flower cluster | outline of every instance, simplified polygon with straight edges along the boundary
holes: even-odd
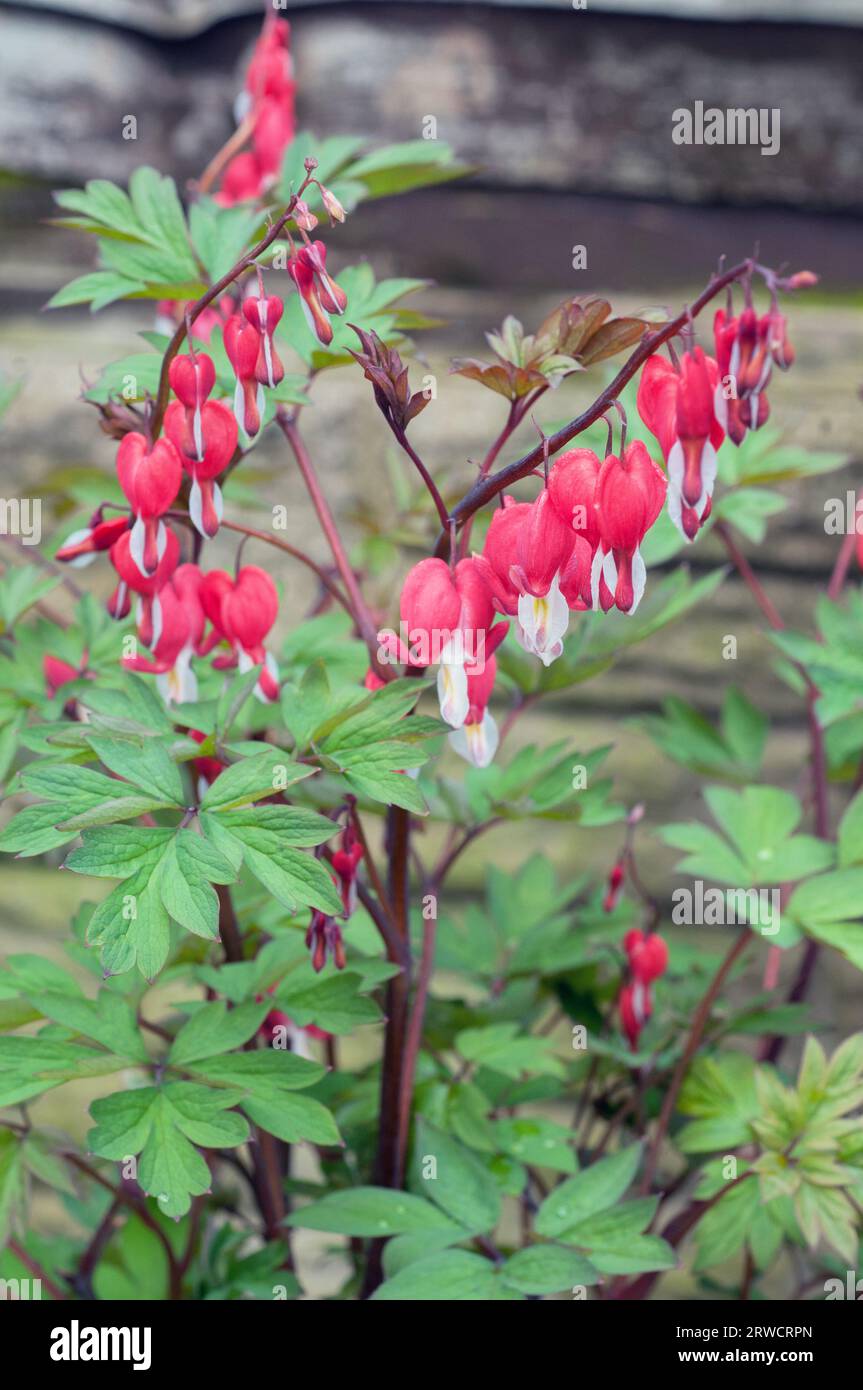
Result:
[[[750,302],[737,317],[722,309],[717,310],[714,322],[715,343],[719,373],[729,388],[722,396],[723,422],[730,439],[740,445],[748,430],[755,430],[764,424],[769,416],[769,403],[765,392],[771,378],[774,364],[784,371],[793,363],[795,354],[787,336],[786,322],[774,298],[769,312],[759,317]]]
[[[495,676],[494,650],[504,638],[510,623],[493,624],[494,613],[511,618],[517,643],[548,666],[561,655],[572,612],[617,610],[630,616],[637,610],[646,586],[646,569],[640,546],[667,503],[669,516],[685,540],[691,543],[710,515],[720,447],[727,433],[735,444],[767,418],[765,391],[773,363],[785,369],[794,360],[784,322],[774,300],[770,311],[759,320],[749,304],[737,318],[716,315],[716,360],[695,346],[670,360],[653,353],[646,361],[637,392],[637,408],[642,421],[657,440],[666,466],[664,472],[639,439],[625,443],[625,426],[617,454],[610,450],[603,459],[588,448],[573,448],[558,456],[537,499],[523,503],[506,494],[491,519],[482,553],[463,559],[451,569],[440,560],[422,560],[407,575],[401,595],[402,636],[381,632],[378,659],[416,667],[437,666],[441,716],[455,731],[449,742],[464,757],[482,767],[493,758],[499,737],[487,707]],[[786,282],[792,288],[813,282],[807,271]]]
[[[289,50],[290,26],[288,21],[270,15],[256,44],[247,71],[243,90],[237,100],[235,114],[244,128],[250,129],[252,148],[234,156],[225,168],[220,191],[215,200],[225,207],[260,197],[275,183],[285,151],[293,139],[295,131],[293,73]]]

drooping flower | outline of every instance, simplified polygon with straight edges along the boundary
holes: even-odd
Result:
[[[255,47],[246,74],[244,87],[235,105],[236,120],[250,125],[253,149],[234,156],[227,165],[215,201],[224,206],[259,197],[272,185],[281,166],[285,150],[294,138],[294,87],[291,58],[288,48],[290,29],[288,21],[269,15]]]
[[[234,414],[238,424],[250,438],[259,432],[264,403],[263,388],[257,378],[257,364],[260,342],[256,328],[241,315],[235,314],[224,324],[223,343],[236,377],[234,404]]]
[[[648,985],[664,974],[668,964],[669,953],[666,941],[656,932],[644,933],[638,929],[633,929],[626,933],[624,940],[624,946],[633,975],[644,984]]]
[[[278,356],[273,340],[273,335],[283,313],[283,301],[277,296],[262,295],[247,298],[243,303],[243,314],[258,334],[259,342],[255,371],[257,382],[272,388],[279,384],[284,378],[284,368]]]
[[[596,500],[596,486],[602,462],[594,451],[586,448],[575,448],[559,455],[549,474],[548,491],[555,509],[562,520],[594,551],[599,543],[599,522]]]
[[[161,519],[176,499],[182,478],[182,462],[179,454],[169,439],[159,438],[151,447],[144,435],[131,431],[120,441],[116,463],[119,482],[130,504],[135,520],[130,533],[129,554],[143,577],[154,575],[167,545],[167,530]]]
[[[261,34],[256,43],[246,71],[244,89],[251,101],[256,102],[269,98],[277,98],[285,102],[293,99],[294,83],[292,79],[292,62],[289,50],[290,26],[288,21],[270,14],[265,21]]]
[[[538,656],[546,667],[560,656],[569,621],[569,607],[560,589],[560,577],[569,559],[574,543],[574,532],[561,518],[554,506],[548,489],[543,489],[526,514],[518,531],[515,564],[511,567],[510,576],[519,593],[517,637],[525,650]]]
[[[217,534],[223,513],[223,501],[221,489],[216,479],[229,465],[236,451],[238,440],[238,424],[232,412],[220,401],[205,401],[198,412],[195,432],[190,438],[185,406],[180,401],[171,403],[166,411],[164,422],[165,433],[181,454],[183,466],[193,479],[189,494],[189,513],[198,532],[209,539]],[[185,450],[190,443],[194,452],[190,454]]]
[[[198,597],[205,617],[211,624],[211,631],[208,637],[202,637],[198,647],[198,655],[206,655],[221,643],[230,642],[222,620],[222,605],[224,597],[233,590],[234,580],[225,570],[212,570],[202,577],[202,581],[198,593]],[[228,666],[236,665],[236,653],[232,651],[225,659],[219,657],[212,664],[219,669]]]
[[[592,566],[593,607],[598,605],[600,578],[604,579],[616,607],[623,613],[632,614],[640,602],[646,582],[646,569],[640,553],[640,543],[662,510],[667,488],[665,476],[651,458],[643,442],[635,440],[627,445],[621,458],[610,453],[604,461],[598,477],[596,496],[599,519],[600,540]]]
[[[717,311],[714,321],[716,355],[722,390],[718,400],[724,412],[723,423],[730,439],[737,445],[741,443],[747,431],[759,428],[769,419],[769,403],[765,392],[772,373],[773,359],[770,348],[772,326],[768,314],[759,319],[752,305],[747,305],[737,317],[728,316],[722,308]]]
[[[614,910],[620,897],[623,887],[625,876],[625,867],[623,861],[617,861],[612,867],[608,878],[607,887],[602,906],[604,912],[609,913]]]
[[[384,659],[399,659],[415,666],[438,665],[437,685],[441,715],[454,729],[462,726],[469,709],[466,664],[482,665],[494,614],[490,591],[474,558],[461,560],[452,571],[442,559],[430,558],[417,563],[406,577],[401,594],[400,609],[402,638],[387,642],[388,634],[380,634]]]
[[[257,155],[250,151],[245,151],[231,158],[225,169],[220,190],[214,195],[214,199],[221,207],[228,207],[259,197],[263,191],[263,178]]]
[[[463,725],[448,735],[448,743],[462,758],[480,768],[488,766],[492,761],[499,745],[499,735],[496,723],[487,707],[493,688],[497,671],[496,657],[492,654],[487,656],[481,669],[468,665],[466,669],[467,681],[468,711]],[[509,624],[500,624],[492,631],[506,630]]]
[[[768,349],[774,364],[784,371],[793,365],[796,355],[795,351],[788,338],[786,317],[778,310],[778,305],[774,302],[767,316],[768,328]]]
[[[622,1027],[633,1052],[637,1051],[639,1036],[652,1014],[652,1001],[649,989],[637,980],[626,984],[621,988],[618,1001]]]
[[[294,118],[292,105],[288,108],[280,97],[264,97],[258,107],[252,139],[259,174],[261,191],[265,191],[275,180],[280,170],[285,150],[292,140],[294,132]]]
[[[183,426],[178,438],[174,438],[175,447],[188,458],[201,458],[204,450],[201,415],[203,405],[211,393],[215,384],[215,365],[206,353],[178,354],[172,360],[169,367],[169,383],[183,410]]]
[[[161,611],[159,595],[177,566],[180,555],[179,541],[169,526],[166,530],[165,548],[155,573],[151,576],[143,576],[131,553],[131,531],[123,532],[110,551],[110,560],[117,573],[119,582],[107,605],[109,613],[116,618],[124,618],[130,610],[130,592],[137,594],[139,599],[136,616],[138,637],[144,646],[151,649],[158,640],[161,632]]]
[[[668,508],[671,519],[687,541],[692,541],[709,514],[717,472],[717,452],[724,438],[724,430],[716,411],[723,413],[723,398],[718,364],[699,348],[683,354],[678,367],[658,355],[652,356],[645,365],[638,388],[637,407],[642,420],[659,442],[668,471]]]
[[[345,919],[349,918],[355,909],[357,902],[357,880],[359,865],[365,855],[362,846],[357,838],[353,828],[350,824],[342,833],[339,846],[333,854],[331,864],[337,879],[342,899]]]
[[[519,592],[511,576],[518,557],[518,539],[521,528],[531,509],[531,503],[518,503],[510,494],[503,498],[503,506],[495,510],[486,536],[483,553],[473,558],[490,591],[494,608],[497,612],[513,616],[518,612]]]
[[[629,979],[621,989],[618,1001],[623,1029],[633,1051],[637,1050],[640,1033],[652,1014],[651,984],[666,972],[668,961],[668,944],[656,933],[644,933],[636,928],[626,933],[623,944],[628,959]]]
[[[56,552],[55,559],[76,568],[82,568],[92,563],[99,553],[110,550],[114,543],[129,527],[129,518],[122,514],[107,520],[103,519],[102,509],[98,508],[87,527],[74,532],[69,535],[61,548]]]
[[[246,671],[257,665],[263,667],[255,689],[256,696],[263,701],[275,701],[279,695],[278,668],[274,656],[264,648],[264,641],[278,617],[278,595],[274,582],[265,571],[256,566],[249,565],[241,568],[232,587],[224,592],[220,607],[221,628],[237,650],[239,671]]]
[[[347,306],[347,296],[326,270],[326,247],[321,241],[306,243],[287,263],[287,269],[297,288],[303,312],[312,331],[325,347],[332,341],[333,331],[329,315],[344,313]]]
[[[602,462],[593,450],[577,447],[560,455],[550,472],[548,490],[557,513],[571,528],[574,534],[573,550],[560,575],[560,589],[571,610],[582,611],[593,606],[591,575],[593,560],[600,542],[599,516],[597,504],[597,485]],[[610,607],[613,599],[601,577],[598,600],[605,611]]]
[[[159,635],[152,645],[152,658],[137,656],[125,658],[123,663],[129,670],[157,675],[157,686],[166,704],[191,702],[197,699],[197,681],[191,666],[191,658],[194,649],[190,631],[190,616],[186,604],[175,586],[175,581],[169,580],[160,591],[158,597],[161,618]]]

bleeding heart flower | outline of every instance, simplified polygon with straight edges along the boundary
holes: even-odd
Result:
[[[292,64],[288,48],[290,36],[290,26],[288,21],[269,14],[256,44],[246,72],[245,89],[252,101],[275,97],[285,100],[293,98]]]
[[[259,345],[255,370],[257,382],[272,388],[279,384],[284,378],[284,369],[276,351],[272,336],[283,313],[283,301],[277,296],[262,295],[248,298],[243,302],[243,314],[259,336]]]
[[[548,491],[558,516],[580,537],[587,543],[592,554],[599,544],[599,520],[596,501],[596,487],[602,463],[594,451],[584,448],[576,448],[559,455],[549,474]]]
[[[548,490],[543,489],[524,517],[517,536],[516,563],[511,567],[510,578],[519,593],[517,638],[525,650],[538,656],[546,667],[561,655],[569,619],[569,607],[560,589],[560,576],[573,550],[574,532],[558,514]]]
[[[668,962],[668,944],[656,933],[644,933],[637,928],[626,932],[623,943],[628,959],[632,978],[622,988],[618,999],[622,1025],[633,1051],[637,1049],[639,1035],[652,1012],[652,999],[649,986],[665,972]]]
[[[386,650],[382,659],[397,658],[415,666],[438,665],[438,695],[442,718],[454,728],[460,728],[468,714],[469,704],[465,666],[469,662],[481,668],[485,660],[495,611],[488,586],[475,558],[463,559],[452,572],[443,560],[432,558],[419,562],[406,576],[400,602],[403,639],[396,642],[394,654]]]
[[[718,364],[697,348],[683,354],[678,367],[654,354],[645,365],[638,389],[637,406],[644,424],[658,438],[667,466],[669,515],[686,540],[691,542],[709,515],[717,471],[717,452],[724,438],[724,429],[716,413],[725,414]]]
[[[239,203],[259,198],[264,191],[264,177],[256,154],[250,151],[246,151],[234,156],[226,166],[222,179],[221,188],[214,196],[214,200],[219,206],[230,207]]]
[[[260,344],[259,335],[255,327],[239,315],[235,314],[226,322],[223,333],[223,344],[237,379],[234,400],[234,414],[239,425],[249,437],[254,437],[259,432],[263,407],[263,389],[257,379],[256,370]]]
[[[92,563],[98,554],[110,549],[119,537],[128,529],[130,524],[127,516],[120,515],[109,520],[103,520],[101,507],[91,519],[89,526],[70,534],[60,549],[56,552],[55,559],[76,568],[82,568]]]
[[[253,149],[261,175],[263,190],[270,186],[281,168],[285,150],[294,136],[294,117],[292,103],[287,106],[280,96],[270,96],[263,99],[258,106],[253,134]]]
[[[256,566],[245,566],[240,570],[232,587],[224,592],[220,607],[220,620],[225,634],[238,650],[238,665],[241,672],[262,664],[263,669],[255,689],[256,696],[265,702],[278,699],[278,667],[272,654],[266,651],[263,644],[278,615],[278,595],[274,582],[265,571]]]
[[[332,855],[332,867],[338,882],[342,898],[345,919],[349,918],[355,910],[357,902],[357,879],[359,865],[364,856],[364,850],[355,835],[353,827],[349,825],[342,834],[339,847]]]
[[[173,402],[166,411],[164,421],[165,433],[181,454],[184,467],[193,479],[189,495],[189,513],[199,533],[210,539],[217,533],[223,513],[223,501],[221,489],[215,479],[229,466],[238,447],[238,424],[231,411],[221,402],[206,401],[202,406],[198,416],[197,440],[189,441],[185,408],[180,402]],[[189,457],[183,446],[191,441],[196,452]]]
[[[448,735],[448,743],[460,756],[477,767],[486,767],[491,763],[499,745],[499,735],[495,721],[487,708],[496,677],[497,665],[495,655],[486,656],[482,671],[469,665],[465,668],[467,680],[468,711],[463,725]],[[500,624],[493,631],[503,628],[505,633],[509,624]]]
[[[753,307],[747,306],[736,319],[721,309],[715,314],[714,329],[717,362],[722,389],[717,397],[717,409],[724,412],[720,417],[732,442],[739,446],[747,432],[761,427],[769,417],[769,404],[765,391],[771,377],[773,361],[770,349],[772,327],[769,314],[759,319]]]
[[[183,429],[179,437],[172,440],[181,453],[190,458],[202,458],[204,450],[201,421],[201,408],[215,386],[215,368],[211,358],[207,354],[197,353],[193,355],[179,355],[172,359],[169,368],[169,383],[183,409]]]
[[[652,1002],[649,989],[638,980],[622,986],[618,1001],[622,1027],[633,1052],[637,1051],[638,1040],[642,1030],[652,1014]]]
[[[167,531],[160,518],[169,510],[178,493],[182,477],[181,457],[169,439],[159,439],[150,447],[143,434],[132,432],[125,435],[119,446],[116,463],[119,482],[136,518],[130,533],[130,554],[142,576],[147,577],[154,575],[165,552]]]
[[[667,484],[664,474],[654,462],[641,440],[627,444],[621,459],[611,453],[604,461],[598,478],[596,497],[600,522],[600,543],[593,561],[592,574],[593,607],[598,605],[600,578],[604,579],[619,610],[630,615],[635,611],[642,596],[646,580],[646,569],[640,553],[640,543],[659,515],[665,500]]]
[[[630,962],[634,976],[646,986],[664,974],[668,964],[669,954],[667,943],[657,933],[650,933],[641,942],[635,944],[629,952]]]
[[[333,333],[329,315],[345,313],[348,297],[326,270],[326,246],[320,241],[306,244],[287,262],[287,270],[297,287],[305,317],[312,331],[321,343],[326,346],[332,341]]]
[[[176,568],[180,557],[179,542],[171,529],[167,527],[165,548],[155,574],[148,577],[142,575],[131,553],[131,531],[125,531],[111,549],[110,558],[120,582],[108,602],[108,611],[114,618],[123,618],[129,613],[131,591],[140,596],[136,616],[138,636],[143,645],[150,648],[158,641],[161,630],[161,610],[158,596]]]
[[[482,555],[473,557],[488,586],[496,611],[512,616],[517,615],[520,592],[513,582],[511,575],[518,558],[518,539],[522,526],[531,510],[531,503],[517,503],[512,496],[506,495],[502,506],[494,511],[487,534]]]
[[[160,591],[158,596],[161,618],[159,635],[152,645],[152,659],[139,656],[124,659],[123,665],[131,670],[158,675],[157,686],[166,704],[192,702],[197,699],[197,680],[191,668],[191,658],[194,649],[190,631],[190,613],[185,601],[176,588],[175,581],[169,580]]]

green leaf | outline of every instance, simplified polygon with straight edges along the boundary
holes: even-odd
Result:
[[[39,1037],[19,1036],[1,1036],[0,1041],[0,1108],[27,1100],[69,1080],[83,1080],[128,1069],[129,1057],[117,1057],[104,1051],[70,1042],[57,1042]]]
[[[209,811],[223,811],[266,798],[312,775],[316,769],[294,763],[277,748],[269,752],[247,758],[226,768],[209,787],[201,803],[202,809]]]
[[[286,1225],[359,1237],[380,1237],[413,1232],[454,1232],[464,1237],[464,1230],[450,1220],[432,1203],[412,1194],[381,1188],[360,1186],[344,1191],[330,1193],[320,1200],[292,1213],[286,1220]]]
[[[455,163],[451,149],[444,141],[417,139],[384,147],[350,164],[345,172],[345,176],[364,185],[370,197],[388,196],[462,177],[467,172],[466,168]]]
[[[521,1296],[506,1284],[494,1265],[480,1255],[460,1250],[442,1252],[408,1265],[382,1284],[372,1296],[372,1301],[495,1301],[503,1299],[516,1299]]]
[[[560,1238],[564,1241],[593,1250],[624,1248],[627,1241],[637,1236],[650,1224],[658,1204],[658,1198],[649,1197],[620,1202],[606,1210],[598,1212],[567,1229]]]
[[[590,1254],[591,1263],[603,1274],[612,1275],[632,1274],[666,1270],[677,1266],[678,1260],[672,1247],[660,1237],[649,1235],[629,1236],[618,1248],[612,1242],[591,1249]]]
[[[124,879],[97,907],[87,927],[87,941],[100,947],[103,968],[116,975],[137,966],[146,979],[153,979],[165,963],[169,947],[169,918],[194,935],[214,940],[218,934],[218,898],[211,884],[234,882],[237,868],[206,839],[188,829],[171,830],[149,827],[111,826],[85,832],[82,846],[67,857],[66,865],[75,872]]]
[[[151,739],[143,741],[139,744],[123,739],[114,739],[98,736],[90,739],[91,748],[110,771],[138,786],[149,795],[166,803],[180,806],[184,805],[184,789],[178,768],[162,745]]]
[[[486,1169],[468,1149],[451,1136],[432,1125],[422,1115],[417,1119],[414,1149],[414,1186],[445,1212],[454,1221],[471,1232],[486,1233],[494,1228],[500,1216],[500,1197]]]
[[[247,1003],[229,1010],[224,1001],[218,1000],[204,1005],[196,1010],[176,1035],[168,1055],[169,1064],[180,1066],[238,1048],[256,1034],[269,1008],[268,1004]]]
[[[253,1097],[243,1101],[243,1109],[252,1122],[286,1143],[306,1142],[333,1147],[343,1144],[338,1128],[331,1113],[323,1104],[311,1097],[282,1092],[276,1100],[265,1100]]]
[[[516,1079],[525,1072],[542,1072],[554,1075],[563,1075],[563,1066],[549,1051],[550,1045],[547,1039],[519,1035],[518,1024],[495,1024],[485,1028],[464,1030],[456,1036],[456,1048],[465,1059]]]
[[[254,875],[275,898],[293,913],[302,907],[318,908],[331,916],[342,912],[341,900],[324,865],[317,860],[284,842],[282,836],[271,828],[271,817],[262,818],[257,812],[253,818],[236,811],[202,816],[202,827],[224,855],[231,855],[231,846]],[[331,834],[338,828],[331,822]]]
[[[24,1176],[24,1167],[21,1141],[13,1131],[2,1129],[0,1133],[0,1248],[4,1246],[11,1233],[19,1228],[23,1219],[26,1194]]]
[[[340,1036],[350,1034],[359,1026],[380,1022],[382,1016],[374,1000],[365,996],[362,977],[351,971],[341,971],[321,978],[316,975],[313,981],[303,969],[290,976],[277,992],[273,1003],[287,1012],[296,1026],[303,1028],[312,1025]]]
[[[597,1212],[605,1211],[620,1199],[632,1183],[641,1160],[641,1146],[635,1144],[611,1156],[598,1160],[576,1176],[565,1181],[543,1201],[537,1214],[535,1228],[538,1234],[552,1238],[558,1237]]]
[[[678,1108],[683,1114],[697,1117],[694,1122],[685,1126],[677,1141],[683,1153],[694,1153],[732,1149],[752,1141],[751,1122],[758,1114],[760,1107],[755,1084],[755,1065],[750,1055],[740,1052],[728,1052],[723,1055],[697,1058],[689,1070],[680,1094]]]
[[[501,1270],[501,1276],[508,1285],[525,1294],[540,1295],[573,1288],[578,1285],[589,1286],[600,1282],[600,1273],[590,1261],[573,1251],[549,1244],[541,1244],[527,1247],[518,1251],[506,1261]]]
[[[243,1092],[255,1098],[269,1101],[276,1098],[284,1091],[303,1089],[318,1082],[325,1073],[322,1066],[285,1050],[269,1049],[213,1056],[186,1064],[185,1070],[193,1072],[214,1085],[231,1087],[233,1093]]]
[[[863,864],[863,789],[853,799],[844,812],[838,827],[838,868],[844,869]]]
[[[58,586],[61,581],[58,575],[46,575],[37,565],[10,565],[0,580],[0,632],[9,632],[21,616]]]
[[[735,1185],[708,1211],[703,1215],[696,1228],[695,1235],[698,1251],[695,1268],[701,1270],[720,1263],[729,1258],[743,1245],[759,1207],[760,1202],[759,1183],[750,1179]]]
[[[211,1180],[209,1167],[195,1145],[211,1148],[235,1147],[248,1139],[248,1127],[244,1119],[229,1109],[236,1103],[237,1094],[184,1082],[172,1082],[160,1088],[150,1087],[117,1093],[93,1102],[90,1108],[96,1126],[88,1135],[89,1148],[99,1156],[117,1161],[139,1154],[138,1180],[142,1190],[156,1198],[164,1214],[176,1218],[185,1215],[191,1207],[191,1197],[209,1191]]]

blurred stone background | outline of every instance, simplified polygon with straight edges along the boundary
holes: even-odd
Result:
[[[301,126],[322,136],[351,130],[380,143],[417,138],[427,115],[476,173],[462,183],[365,205],[328,240],[335,267],[367,258],[378,275],[418,275],[431,283],[412,303],[445,322],[417,338],[422,361],[439,378],[439,400],[416,422],[413,439],[431,469],[452,469],[465,482],[503,418],[500,398],[446,372],[452,354],[484,354],[483,333],[512,311],[531,329],[566,294],[606,292],[620,313],[649,304],[678,306],[695,296],[723,253],[733,262],[759,245],[765,262],[814,269],[822,284],[788,309],[798,362],[769,391],[774,417],[797,446],[846,452],[852,470],[787,488],[790,506],[773,524],[758,561],[771,595],[793,624],[805,625],[839,543],[823,531],[824,500],[854,486],[860,468],[860,213],[863,202],[863,4],[854,0],[589,0],[585,11],[566,2],[469,5],[398,2],[290,5]],[[52,211],[51,190],[103,176],[123,182],[136,163],[152,163],[184,185],[231,132],[233,101],[262,10],[251,2],[77,0],[49,5],[0,5],[0,228],[2,232],[0,373],[24,384],[0,432],[0,493],[38,496],[41,483],[60,467],[87,464],[111,468],[113,450],[76,394],[102,364],[138,348],[137,331],[151,326],[152,305],[118,305],[92,317],[84,309],[38,312],[57,287],[93,266],[90,240],[44,225]],[[620,800],[645,800],[651,823],[699,813],[695,780],[661,756],[630,721],[674,692],[715,713],[726,683],[735,682],[772,715],[767,777],[797,790],[808,747],[802,709],[771,671],[771,659],[742,586],[731,576],[706,606],[643,647],[606,676],[547,702],[517,724],[512,745],[569,735],[580,749],[610,741]],[[319,380],[305,429],[322,478],[349,537],[357,539],[357,510],[380,494],[389,442],[358,371],[343,369]],[[2,865],[6,948],[36,950],[65,934],[81,881],[35,865]],[[576,832],[554,824],[548,830],[496,829],[463,860],[452,886],[458,894],[480,883],[483,862],[512,863],[539,847],[566,873],[609,865],[620,833]],[[680,147],[671,142],[672,112],[697,100],[716,106],[768,106],[781,112],[781,150],[773,158],[747,147]],[[289,505],[295,535],[323,562],[328,559],[298,479],[274,438],[260,452],[273,474],[253,524],[264,524],[274,502]],[[859,975],[832,955],[824,961],[812,996],[819,1017],[842,1033],[860,1025]],[[270,552],[254,556],[285,583],[284,630],[313,598],[305,576]],[[546,423],[570,418],[596,394],[594,373],[546,398],[537,416]],[[641,875],[663,900],[674,885],[673,856],[645,835]],[[697,572],[719,557],[709,539],[686,556]],[[370,590],[384,617],[393,618],[391,589],[373,581]],[[721,640],[729,632],[738,636],[738,662],[721,662]],[[572,270],[572,246],[587,246],[587,269]],[[138,117],[138,141],[120,137],[128,113]],[[90,568],[86,577],[108,592],[108,575]],[[213,563],[227,561],[230,547],[219,537]],[[500,461],[522,453],[530,426]],[[85,1116],[60,1118],[80,1134]]]

